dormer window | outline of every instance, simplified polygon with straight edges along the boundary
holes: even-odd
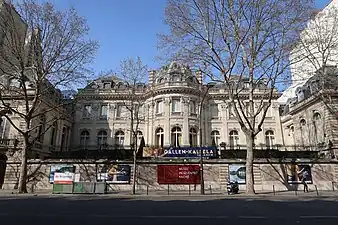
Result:
[[[298,101],[302,101],[304,98],[304,92],[300,87],[297,91],[297,99]]]
[[[163,78],[159,78],[157,81],[157,83],[163,83],[164,79],[163,81]]]
[[[103,85],[103,88],[106,89],[110,89],[111,87],[111,83],[107,82],[106,81]]]
[[[173,75],[172,77],[172,81],[177,82],[181,81],[181,77],[178,75]]]

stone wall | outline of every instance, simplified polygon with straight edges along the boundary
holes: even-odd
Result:
[[[302,185],[292,185],[287,183],[287,171],[291,164],[255,164],[254,169],[255,189],[258,191],[273,191],[273,187],[277,191],[291,190],[298,189],[302,189]],[[334,184],[337,191],[338,187],[334,182],[338,182],[338,164],[328,164],[308,164],[311,168],[313,183],[309,185],[310,190],[314,190],[316,185],[319,190],[331,190]],[[229,164],[204,164],[204,170],[205,188],[217,191],[226,189],[226,184],[228,180],[229,169],[228,168]],[[137,190],[141,191],[145,191],[148,186],[149,191],[166,191],[169,186],[157,184],[157,164],[143,164],[138,166],[137,177]],[[29,191],[42,190],[52,190],[52,184],[49,183],[50,163],[36,164],[29,164],[29,176],[28,187]],[[80,175],[80,181],[96,181],[98,164],[94,162],[66,162],[76,166],[76,173]],[[19,163],[9,163],[7,166],[3,189],[13,189],[17,187],[19,175]],[[130,191],[132,187],[132,175],[130,184],[118,184],[110,185],[110,191]],[[170,190],[188,190],[190,185],[170,185]],[[190,189],[199,190],[199,185],[191,185]],[[240,190],[245,190],[245,185],[240,185]]]

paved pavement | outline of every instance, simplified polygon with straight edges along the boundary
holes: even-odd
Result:
[[[49,195],[45,194],[36,196],[32,195],[1,195],[0,200],[0,218],[1,224],[21,225],[38,224],[64,224],[78,224],[85,225],[121,223],[125,225],[131,224],[164,225],[192,224],[197,225],[234,223],[239,225],[246,224],[272,224],[276,225],[303,224],[309,225],[314,224],[326,225],[331,224],[338,224],[338,198],[334,196],[323,196],[319,198],[314,195],[300,196],[267,196],[258,196],[253,197],[241,195],[233,196],[218,196],[214,195],[200,196],[142,196],[132,197],[125,195]]]

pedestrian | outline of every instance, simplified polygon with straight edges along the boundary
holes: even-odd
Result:
[[[304,192],[309,192],[308,186],[306,182],[306,181],[308,178],[309,174],[307,170],[306,170],[304,166],[300,171],[298,171],[299,178],[304,187]]]

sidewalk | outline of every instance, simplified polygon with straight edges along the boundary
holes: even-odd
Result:
[[[212,198],[253,198],[258,199],[262,198],[277,199],[286,198],[290,199],[313,198],[338,198],[338,191],[318,191],[318,193],[315,191],[310,191],[309,193],[305,193],[301,191],[287,191],[272,193],[273,192],[256,191],[256,195],[247,195],[243,191],[238,194],[234,195],[229,195],[223,191],[215,191],[211,192],[206,190],[205,195],[201,195],[199,191],[190,191],[190,195],[188,191],[170,191],[169,193],[166,191],[149,191],[148,194],[144,191],[138,191],[136,195],[132,195],[130,191],[125,191],[111,192],[104,194],[93,194],[89,193],[85,194],[53,194],[51,190],[40,190],[33,193],[19,194],[14,190],[0,190],[0,198],[3,197],[30,196],[47,196],[51,197],[66,196],[94,196],[118,198],[139,198],[150,197],[155,198],[180,197],[184,197],[185,199]]]

